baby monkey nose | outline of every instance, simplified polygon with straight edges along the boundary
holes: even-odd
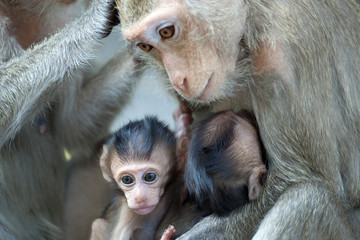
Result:
[[[146,202],[147,198],[146,197],[146,193],[145,195],[142,191],[138,191],[135,197],[135,201],[139,203],[143,203]]]

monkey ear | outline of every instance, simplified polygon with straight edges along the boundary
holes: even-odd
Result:
[[[189,145],[189,138],[187,137],[181,137],[178,141],[176,151],[177,160],[178,164],[178,172],[183,173],[184,173],[187,157],[187,152]]]
[[[103,177],[106,181],[110,182],[112,181],[111,174],[110,170],[108,166],[108,158],[109,148],[105,145],[104,144],[102,154],[100,158],[100,166],[103,176]]]
[[[262,192],[264,187],[268,172],[264,165],[260,167],[254,167],[250,176],[248,185],[249,197],[250,200],[254,200],[258,198]]]

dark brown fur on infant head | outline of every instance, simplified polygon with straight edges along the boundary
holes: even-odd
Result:
[[[227,111],[214,114],[200,122],[195,126],[188,153],[188,160],[185,172],[186,180],[190,177],[196,181],[186,182],[191,196],[195,198],[199,207],[209,213],[215,213],[219,215],[225,215],[237,208],[247,203],[251,200],[255,200],[261,194],[266,180],[267,172],[266,168],[262,160],[261,145],[256,129],[252,124],[251,118],[244,118],[244,112],[238,115],[230,111]]]

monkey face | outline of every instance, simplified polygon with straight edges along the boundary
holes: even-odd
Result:
[[[125,194],[129,208],[138,214],[143,215],[150,213],[155,209],[160,199],[164,192],[164,188],[165,186],[164,181],[167,178],[164,178],[163,171],[156,164],[146,163],[138,163],[134,164],[128,164],[114,169],[114,178],[118,185],[123,191]]]
[[[207,22],[212,21],[210,16],[205,15],[219,14],[211,10],[205,10],[201,13],[188,11],[189,3],[185,1],[175,0],[167,1],[159,1],[149,14],[146,15],[139,20],[123,27],[123,33],[126,39],[138,46],[146,55],[158,62],[168,75],[172,86],[178,93],[186,99],[202,104],[210,103],[215,100],[227,97],[229,90],[226,82],[232,75],[235,70],[239,51],[239,43],[244,30],[241,28],[233,28],[227,18],[221,23],[218,22],[214,23],[217,29],[209,29]],[[245,13],[231,13],[242,15],[237,17],[240,21],[245,21]],[[198,20],[199,17],[204,18],[202,22]],[[205,13],[208,11],[212,13]]]
[[[105,151],[100,161],[104,178],[110,182],[115,181],[120,189],[123,191],[127,200],[128,207],[138,214],[143,215],[151,213],[155,209],[163,194],[166,186],[176,166],[174,161],[171,161],[172,155],[168,150],[163,147],[155,147],[149,158],[150,159],[139,159],[133,156],[125,160],[120,158],[116,151],[112,150],[112,154],[109,154]]]

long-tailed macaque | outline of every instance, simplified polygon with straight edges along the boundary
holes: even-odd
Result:
[[[187,188],[191,196],[194,196],[199,207],[209,213],[215,213],[219,215],[225,215],[251,201],[260,197],[264,187],[267,175],[267,170],[262,158],[262,149],[256,128],[251,124],[252,116],[243,110],[237,114],[230,111],[226,111],[211,115],[211,116],[197,123],[194,128],[187,157],[187,161],[185,173],[185,178],[195,180],[191,182],[186,182]]]
[[[310,1],[306,0],[227,0],[223,1],[181,0],[117,0],[124,37],[138,47],[140,55],[169,77],[167,81],[174,91],[194,107],[215,111],[230,109],[236,112],[241,109],[247,110],[255,115],[269,163],[269,173],[264,191],[259,199],[248,204],[224,218],[212,216],[206,218],[179,239],[282,239],[288,237],[292,239],[360,239],[360,132],[360,6],[353,0]]]
[[[130,56],[124,51],[92,76],[85,76],[84,66],[89,66],[88,61],[93,57],[101,39],[107,34],[113,24],[109,20],[114,1],[104,0],[93,0],[88,7],[88,0],[0,0],[0,239],[17,240],[74,239],[73,235],[65,237],[61,230],[72,223],[64,223],[64,192],[67,163],[64,156],[64,147],[71,155],[73,159],[92,159],[92,152],[98,142],[108,135],[108,128],[114,116],[127,101],[135,76],[134,68],[136,64]],[[91,220],[88,229],[75,229],[80,233],[86,232],[91,227]],[[76,223],[85,219],[71,219]]]
[[[144,120],[130,122],[113,134],[106,142],[103,148],[103,152],[100,159],[100,164],[103,176],[108,182],[112,182],[117,189],[119,190],[107,212],[106,217],[109,221],[109,225],[104,234],[103,239],[117,239],[121,240],[134,239],[155,239],[156,232],[161,221],[172,205],[175,204],[177,208],[181,208],[181,202],[182,194],[187,193],[184,189],[183,175],[185,156],[179,156],[176,152],[176,139],[174,135],[165,124],[161,122],[155,117],[146,117]],[[172,237],[173,231],[167,231],[164,235],[164,239]],[[104,226],[103,222],[96,220],[93,225],[97,224]],[[176,230],[176,224],[170,222],[167,224],[173,224]],[[94,235],[99,233],[92,231]],[[186,141],[184,146],[187,150]],[[91,239],[100,239],[94,237]]]

